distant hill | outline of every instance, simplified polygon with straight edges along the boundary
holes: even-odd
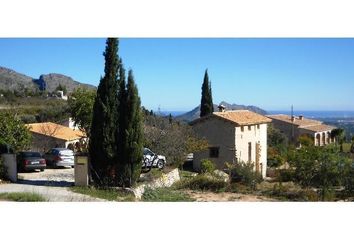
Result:
[[[96,87],[92,85],[80,83],[71,78],[71,77],[60,74],[53,73],[40,75],[39,79],[33,78],[17,72],[8,68],[0,67],[0,89],[4,90],[17,91],[22,91],[26,89],[31,91],[32,90],[36,90],[44,88],[49,92],[53,92],[60,85],[65,86],[69,94],[77,88],[80,87],[91,89],[96,89]]]
[[[14,91],[14,90],[21,91],[25,89],[31,90],[35,90],[38,86],[34,83],[32,78],[23,74],[18,73],[10,69],[2,67],[0,67],[0,89]]]
[[[266,111],[258,107],[254,106],[249,106],[234,104],[230,104],[224,101],[223,100],[220,104],[224,105],[226,108],[226,110],[248,110],[264,115],[268,114],[267,113]],[[178,116],[176,116],[176,119],[179,120],[189,122],[199,118],[200,114],[200,105],[188,112]],[[214,103],[214,111],[218,111],[218,105],[215,105]]]

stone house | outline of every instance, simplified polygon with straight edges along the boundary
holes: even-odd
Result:
[[[50,149],[55,147],[66,148],[74,149],[76,144],[77,144],[81,141],[86,141],[86,137],[85,133],[79,130],[75,130],[65,126],[58,124],[50,122],[46,122],[44,123],[40,123],[26,124],[32,134],[32,141],[31,150],[35,151],[44,152],[48,151]]]
[[[268,117],[272,119],[273,126],[278,129],[287,136],[290,142],[297,144],[299,144],[298,141],[299,137],[305,135],[313,139],[315,146],[323,146],[336,141],[331,135],[332,130],[336,129],[336,127],[324,124],[320,121],[306,118],[302,116],[292,116],[281,114],[276,115],[268,115]]]
[[[194,120],[191,124],[197,136],[201,138],[205,138],[209,143],[209,149],[204,151],[194,153],[193,168],[198,171],[200,170],[200,164],[202,159],[209,159],[213,161],[218,169],[225,169],[226,167],[225,163],[235,163],[236,161],[251,162],[255,165],[255,171],[260,172],[264,178],[266,174],[267,160],[267,124],[271,122],[271,119],[259,114],[246,110],[241,110],[225,111],[221,106],[221,112],[215,112],[207,116]]]

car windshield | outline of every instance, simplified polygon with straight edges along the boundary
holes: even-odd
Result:
[[[154,155],[149,149],[145,148],[144,149],[144,155]]]
[[[66,156],[73,156],[74,155],[72,150],[61,150],[59,153],[59,155]]]
[[[25,157],[41,157],[41,154],[38,152],[24,152],[23,155]]]

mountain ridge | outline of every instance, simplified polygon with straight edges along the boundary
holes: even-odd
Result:
[[[81,87],[89,89],[96,89],[98,88],[92,85],[79,82],[70,77],[63,74],[57,73],[41,74],[38,78],[34,78],[18,72],[12,69],[0,66],[0,89],[7,91],[25,91],[26,89],[32,91],[41,90],[45,90],[49,92],[53,92],[60,85],[67,87],[67,92],[69,93],[73,92],[76,88]]]
[[[217,111],[219,105],[225,105],[226,110],[247,110],[252,111],[258,113],[262,115],[266,115],[267,113],[268,112],[256,106],[250,105],[244,105],[234,104],[230,104],[225,101],[221,101],[220,104],[218,105],[214,104],[214,111]],[[175,117],[178,120],[183,121],[190,122],[200,117],[200,105],[199,105],[190,111],[183,114],[179,115]]]

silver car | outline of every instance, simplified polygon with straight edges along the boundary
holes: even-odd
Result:
[[[44,157],[48,166],[61,167],[74,167],[74,153],[72,150],[64,148],[54,148],[52,149],[44,155]]]

